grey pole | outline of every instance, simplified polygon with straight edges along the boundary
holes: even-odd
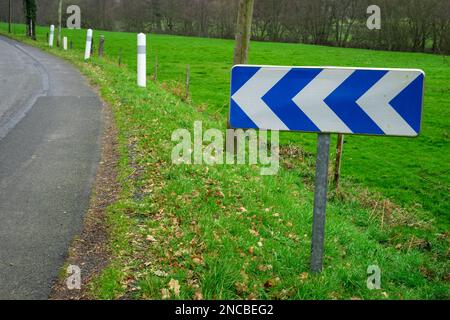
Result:
[[[311,251],[311,271],[314,273],[318,273],[322,271],[323,265],[324,239],[325,232],[326,210],[327,197],[328,175],[330,143],[330,134],[326,133],[320,133],[318,136],[318,144],[316,168],[314,204],[313,225]]]

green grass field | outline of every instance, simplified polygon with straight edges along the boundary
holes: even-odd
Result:
[[[327,223],[325,271],[319,276],[308,275],[311,232],[315,136],[310,134],[283,134],[282,167],[277,177],[261,177],[256,166],[178,166],[171,163],[171,132],[178,128],[192,128],[194,121],[201,120],[210,128],[224,128],[228,111],[229,81],[233,41],[154,35],[148,35],[150,74],[157,54],[159,63],[158,82],[183,82],[187,63],[191,68],[192,101],[184,102],[167,89],[181,87],[150,82],[147,89],[135,88],[136,34],[95,32],[95,44],[100,34],[105,35],[107,58],[83,63],[81,54],[85,31],[64,31],[74,43],[74,51],[64,52],[56,48],[49,50],[76,64],[101,91],[103,98],[112,105],[119,129],[121,153],[120,180],[124,188],[119,201],[109,209],[113,263],[92,284],[92,295],[101,298],[194,298],[225,299],[266,298],[289,299],[361,299],[449,298],[448,229],[449,225],[449,150],[450,63],[442,57],[422,54],[382,52],[291,44],[252,43],[249,62],[257,64],[292,65],[321,65],[420,68],[427,73],[423,134],[417,139],[364,137],[348,137],[345,143],[342,194],[337,195],[331,189]],[[379,265],[382,270],[382,290],[369,291],[366,287],[368,265]],[[38,46],[45,49],[45,28],[39,28]],[[121,48],[125,67],[118,67],[116,61]],[[6,25],[0,24],[0,32],[5,33]],[[15,25],[18,35],[24,26]]]
[[[410,206],[420,206],[431,213],[443,228],[450,227],[450,124],[450,58],[433,55],[414,53],[398,53],[353,49],[347,49],[307,45],[253,42],[250,51],[250,64],[314,66],[347,66],[401,68],[421,68],[427,73],[422,135],[418,139],[373,137],[347,137],[344,153],[343,168],[343,175],[347,178],[381,192],[387,197],[403,205]],[[229,99],[229,82],[234,42],[227,40],[156,35],[148,35],[148,72],[152,75],[157,55],[158,65],[158,79],[162,81],[176,81],[184,84],[187,65],[191,67],[191,96],[195,104],[207,104],[205,111],[210,114],[216,114],[225,119],[228,111]],[[101,33],[106,39],[105,50],[108,57],[116,60],[121,50],[123,63],[131,70],[136,70],[136,34],[98,31],[94,33],[95,45]],[[315,136],[310,134],[287,133],[282,135],[282,141],[295,143],[311,151],[315,150]],[[64,34],[73,41],[75,49],[82,50],[85,42],[85,31],[65,30]],[[45,37],[46,28],[39,28],[40,38]],[[17,25],[18,33],[24,28]]]

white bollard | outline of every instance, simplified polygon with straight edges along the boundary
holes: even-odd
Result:
[[[84,59],[87,60],[90,58],[91,53],[92,39],[93,35],[93,31],[92,29],[88,29],[87,31],[86,44],[85,54]]]
[[[137,59],[138,59],[137,65],[138,71],[137,69],[138,86],[141,87],[146,87],[146,35],[142,33],[140,33],[137,37],[138,41],[138,45],[137,49],[138,55]]]
[[[63,49],[66,50],[67,50],[67,39],[68,41],[67,37],[63,37]]]
[[[53,47],[54,38],[54,34],[55,26],[53,25],[50,26],[49,42],[49,47]]]

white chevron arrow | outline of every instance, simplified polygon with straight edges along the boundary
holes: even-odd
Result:
[[[411,127],[396,111],[389,103],[398,95],[422,73],[419,71],[411,71],[407,72],[390,71],[381,79],[356,102],[374,122],[388,135],[411,136],[417,136],[418,133],[414,131]]]
[[[332,110],[324,101],[327,97],[343,83],[355,70],[343,69],[324,69],[321,73],[308,84],[298,95],[293,98],[294,102],[319,129],[323,132],[330,132],[353,133],[347,126]]]
[[[276,69],[272,68],[268,69],[263,67],[242,87],[231,97],[254,123],[261,129],[284,130],[288,130],[288,128],[275,114],[261,98],[280,81],[291,69],[285,68]]]

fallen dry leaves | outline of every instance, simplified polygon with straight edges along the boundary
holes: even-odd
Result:
[[[300,279],[302,282],[307,280],[309,276],[310,275],[306,272],[304,272],[300,274]]]
[[[275,277],[277,278],[273,278],[268,280],[264,283],[264,288],[266,288],[267,289],[272,287],[276,285],[281,282],[280,278],[279,277]]]
[[[202,291],[196,291],[194,295],[194,300],[203,300],[203,296],[201,292]]]
[[[161,288],[161,292],[162,298],[163,300],[170,299],[171,295],[169,290],[165,288],[163,288],[162,290]]]
[[[178,280],[171,279],[168,284],[169,290],[171,290],[177,298],[180,294],[180,285]]]

